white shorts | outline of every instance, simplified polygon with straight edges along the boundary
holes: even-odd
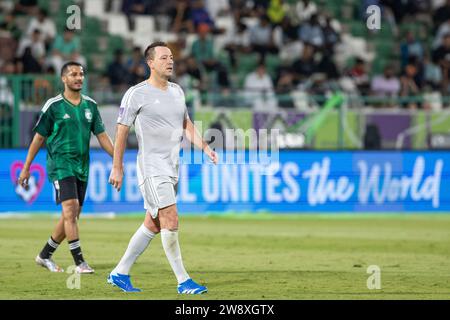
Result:
[[[152,177],[145,178],[144,182],[140,186],[140,190],[142,194],[144,201],[144,208],[149,211],[151,215],[154,219],[158,216],[158,209],[167,207],[176,203],[176,197],[178,184],[178,180],[176,177],[164,176],[156,176]]]

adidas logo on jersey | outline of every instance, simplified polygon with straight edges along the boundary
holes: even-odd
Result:
[[[66,114],[63,116],[63,119],[70,119],[71,118],[70,115]]]

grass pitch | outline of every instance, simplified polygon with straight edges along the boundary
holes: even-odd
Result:
[[[106,283],[107,274],[120,259],[132,235],[142,222],[143,215],[103,219],[82,218],[80,222],[80,235],[83,252],[86,259],[97,272],[92,275],[81,275],[80,289],[68,289],[66,283],[70,273],[52,274],[45,269],[35,265],[34,258],[47,240],[56,221],[56,217],[42,216],[23,219],[0,219],[0,299],[237,299],[450,299],[450,215],[343,215],[316,215],[276,216],[272,215],[204,216],[181,216],[180,221],[180,242],[185,266],[193,279],[208,286],[209,292],[201,296],[181,296],[176,293],[176,282],[161,246],[160,236],[156,237],[132,269],[133,284],[142,289],[142,293],[124,293]],[[381,290],[367,289],[367,268],[371,264],[381,268]],[[66,269],[74,263],[65,241],[54,255],[55,261]]]

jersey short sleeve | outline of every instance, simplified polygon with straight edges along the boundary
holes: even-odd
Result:
[[[93,121],[91,130],[94,135],[97,135],[102,133],[105,132],[105,127],[103,122],[99,111],[98,110],[97,106],[95,106],[93,111]]]
[[[178,85],[175,86],[178,88],[179,92],[184,104],[185,113],[184,114],[184,120],[188,120],[190,119],[186,103],[186,100],[184,92],[182,88]]]
[[[184,120],[190,120],[189,114],[188,111],[186,104],[185,107]]]
[[[117,122],[118,123],[128,126],[131,126],[134,122],[139,112],[140,107],[140,103],[137,98],[134,86],[127,91],[122,99],[120,107],[119,116]]]
[[[41,111],[40,115],[36,124],[33,130],[33,131],[38,133],[44,137],[46,137],[50,136],[53,130],[53,125],[54,123],[52,115],[50,110],[45,110],[47,111]]]

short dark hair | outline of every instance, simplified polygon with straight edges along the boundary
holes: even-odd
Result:
[[[154,42],[147,47],[144,53],[144,56],[146,60],[149,60],[154,58],[155,50],[156,47],[168,47],[167,43],[160,41],[156,41],[158,42]]]
[[[65,75],[67,72],[69,67],[71,66],[75,66],[84,67],[79,63],[74,61],[70,61],[66,63],[65,63],[61,69],[61,76]]]

